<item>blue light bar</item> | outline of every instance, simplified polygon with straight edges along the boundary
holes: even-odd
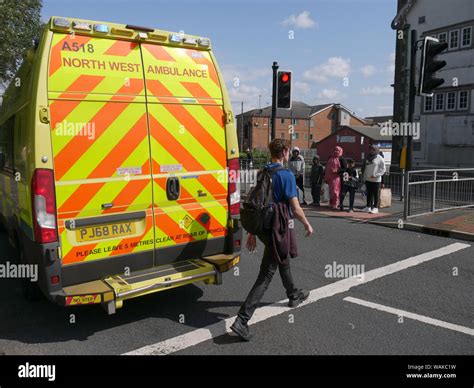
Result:
[[[95,24],[94,27],[94,31],[102,33],[108,33],[109,31],[109,29],[107,25],[103,24]]]

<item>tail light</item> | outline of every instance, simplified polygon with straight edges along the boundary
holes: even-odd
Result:
[[[240,215],[240,182],[239,173],[240,169],[239,164],[239,158],[228,159],[228,189],[229,197],[230,215]]]
[[[33,220],[35,241],[39,243],[48,243],[57,241],[58,237],[56,225],[56,208],[54,186],[54,178],[52,170],[44,169],[35,169],[32,181],[32,200]]]

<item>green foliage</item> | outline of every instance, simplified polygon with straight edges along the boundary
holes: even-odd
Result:
[[[33,46],[33,40],[39,36],[41,25],[40,13],[42,6],[42,0],[0,0],[0,13],[1,17],[0,26],[0,86],[4,87],[8,84],[15,74],[25,55],[27,50]]]

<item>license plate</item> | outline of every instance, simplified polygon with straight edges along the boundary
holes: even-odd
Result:
[[[78,242],[93,241],[105,239],[116,238],[135,234],[136,231],[135,224],[131,222],[127,222],[123,223],[119,223],[106,225],[101,225],[82,228],[78,228],[76,231],[76,238]]]

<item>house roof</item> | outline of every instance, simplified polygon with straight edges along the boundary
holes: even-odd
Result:
[[[383,135],[381,132],[381,127],[377,126],[344,126],[340,129],[349,128],[360,133],[365,136],[377,141],[392,141],[392,136]]]
[[[393,119],[393,116],[389,115],[385,116],[381,116],[365,117],[364,120],[368,122],[377,123],[375,124],[386,122]]]
[[[292,101],[292,109],[277,109],[276,117],[281,118],[286,118],[307,119],[314,114],[331,106],[335,104],[333,103],[323,104],[319,105],[311,106],[301,101]],[[271,106],[269,106],[259,109],[254,109],[243,113],[244,116],[271,117]],[[241,116],[243,114],[238,114],[237,117]]]

